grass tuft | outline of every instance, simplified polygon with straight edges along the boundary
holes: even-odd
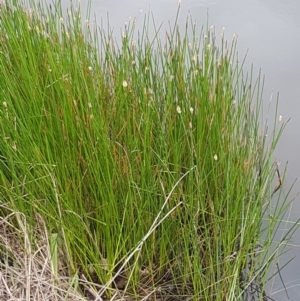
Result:
[[[161,31],[151,24],[150,16],[146,16],[141,32],[135,29],[136,21],[127,23],[119,44],[109,31],[81,21],[80,9],[71,6],[65,16],[57,3],[54,8],[29,2],[30,9],[14,1],[0,5],[0,95],[1,99],[0,120],[0,167],[1,221],[21,246],[17,250],[9,243],[1,241],[1,262],[8,263],[4,281],[6,294],[16,297],[7,279],[17,277],[22,269],[27,274],[22,283],[24,300],[46,300],[46,292],[43,297],[34,292],[33,281],[42,281],[45,272],[52,282],[48,287],[58,300],[73,298],[114,298],[125,295],[138,300],[169,297],[190,300],[240,300],[250,293],[263,297],[269,267],[291,235],[293,227],[274,248],[272,243],[279,224],[290,202],[280,196],[284,176],[280,175],[278,164],[273,159],[273,152],[287,122],[278,122],[276,109],[274,127],[270,135],[266,124],[260,122],[263,80],[244,73],[243,62],[237,56],[235,35],[231,41],[225,40],[223,28],[219,40],[213,27],[199,31],[192,19],[188,19],[183,33],[177,22],[160,39]],[[11,266],[10,261],[18,264],[18,269]]]

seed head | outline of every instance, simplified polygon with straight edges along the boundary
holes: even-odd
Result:
[[[125,79],[122,84],[125,89],[128,85],[127,81]]]

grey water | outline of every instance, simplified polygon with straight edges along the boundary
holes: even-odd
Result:
[[[283,191],[287,194],[290,186],[300,174],[300,136],[299,132],[300,124],[300,0],[254,0],[250,1],[232,0],[182,0],[180,6],[179,25],[185,26],[187,15],[191,14],[192,18],[199,24],[207,25],[207,15],[209,24],[214,26],[216,31],[221,33],[222,27],[226,27],[225,36],[230,40],[233,34],[238,34],[238,43],[237,48],[242,58],[247,52],[246,70],[253,63],[254,72],[258,73],[260,69],[265,76],[264,92],[263,96],[265,107],[267,107],[271,99],[275,102],[278,91],[280,100],[276,119],[281,115],[283,120],[290,120],[276,150],[274,160],[281,162],[280,168],[282,172],[288,161],[286,182]],[[178,6],[178,0],[91,0],[91,14],[95,16],[100,23],[106,24],[108,15],[110,25],[114,30],[115,37],[120,36],[121,30],[129,19],[138,16],[140,12],[147,13],[150,9],[155,19],[156,24],[174,22]],[[295,258],[280,272],[287,289],[288,297],[278,276],[269,283],[267,295],[276,300],[300,300],[300,230],[298,230],[290,243],[292,247],[290,251],[286,253],[280,261],[278,266],[282,266],[291,259]],[[300,218],[300,197],[296,196],[300,189],[300,183],[296,182],[290,194],[289,198],[296,197],[289,212],[288,219],[293,222]],[[61,0],[64,8],[69,7],[69,0]],[[87,6],[88,0],[81,0],[81,7]],[[270,114],[275,112],[273,107]]]

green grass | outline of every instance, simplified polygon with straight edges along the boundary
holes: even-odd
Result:
[[[269,267],[287,237],[274,247],[271,242],[288,205],[287,199],[280,202],[273,197],[278,168],[273,158],[274,149],[286,123],[277,123],[277,109],[274,118],[274,128],[268,131],[265,123],[260,121],[263,81],[252,74],[244,74],[243,61],[238,61],[235,38],[228,42],[211,27],[200,31],[189,18],[184,32],[176,22],[163,36],[149,15],[145,16],[143,29],[137,33],[134,22],[128,23],[118,45],[108,29],[92,27],[80,17],[80,12],[73,7],[64,18],[59,4],[50,10],[44,5],[30,3],[32,13],[12,0],[15,5],[3,3],[0,14],[0,95],[2,103],[0,125],[1,183],[2,217],[9,219],[16,228],[21,228],[17,212],[25,215],[33,253],[38,236],[34,230],[42,224],[46,227],[52,252],[52,269],[56,279],[63,274],[70,278],[70,285],[78,285],[82,276],[91,281],[102,296],[112,297],[114,289],[141,299],[148,294],[180,296],[189,300],[241,300],[251,283],[264,292],[259,283],[265,284]],[[153,37],[148,33],[154,29]]]

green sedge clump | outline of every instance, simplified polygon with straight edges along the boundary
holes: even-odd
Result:
[[[0,117],[1,138],[0,142],[1,218],[9,220],[12,233],[16,233],[33,261],[44,232],[49,245],[50,274],[54,277],[56,285],[66,276],[70,286],[85,295],[92,290],[102,297],[110,297],[116,292],[143,300],[148,293],[157,296],[177,296],[191,300],[237,300],[248,293],[250,285],[255,286],[262,297],[269,267],[282,245],[272,246],[274,232],[288,205],[286,200],[271,206],[274,199],[273,181],[279,174],[278,166],[273,161],[273,153],[286,122],[275,123],[271,136],[267,137],[265,124],[259,123],[263,82],[251,73],[247,75],[243,72],[244,67],[237,57],[237,35],[226,42],[224,27],[218,39],[214,26],[201,31],[189,18],[184,30],[176,23],[160,37],[161,31],[150,25],[150,16],[146,16],[141,31],[136,30],[136,21],[128,22],[118,44],[109,31],[91,25],[88,16],[83,23],[79,10],[72,6],[65,15],[57,3],[54,9],[44,4],[21,5],[16,2],[1,4],[0,55],[0,94],[2,106]],[[18,260],[18,250],[11,251],[12,260]],[[55,291],[66,297],[69,289]],[[8,252],[8,248],[1,244],[2,252]],[[29,294],[27,285],[24,289]]]

